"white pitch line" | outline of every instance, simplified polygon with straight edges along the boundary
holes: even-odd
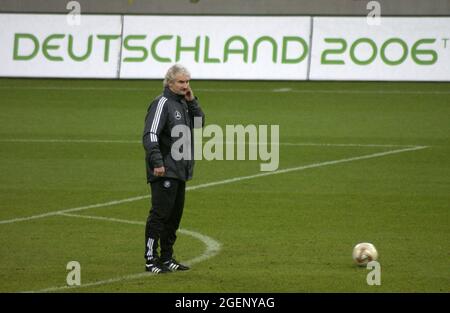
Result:
[[[143,91],[150,90],[148,91],[157,90],[161,90],[161,88],[151,87],[116,87],[112,86],[108,87],[77,87],[69,86],[71,87],[65,86],[0,86],[0,90],[39,90],[63,90],[68,91],[66,90],[78,91],[82,90],[91,91],[112,91],[116,90],[123,91]]]
[[[191,236],[205,243],[207,248],[205,252],[200,256],[193,259],[185,262],[187,264],[194,264],[210,258],[217,254],[221,248],[221,244],[217,241],[213,239],[208,236],[201,234],[197,232],[191,231],[184,229],[179,229],[178,232],[187,235]],[[122,219],[114,218],[99,216],[95,216],[75,214],[65,213],[61,213],[57,215],[72,217],[90,219],[101,220],[105,221],[122,223],[145,226],[145,222],[138,221],[134,221]]]
[[[148,195],[143,195],[145,196],[140,196],[123,199],[119,200],[115,200],[107,202],[90,205],[73,208],[65,209],[52,212],[49,212],[37,215],[30,216],[21,218],[17,218],[6,220],[0,220],[0,224],[6,224],[25,221],[52,216],[58,215],[63,213],[67,213],[80,211],[89,209],[102,207],[116,205],[124,203],[137,201],[151,197]]]
[[[206,247],[205,251],[199,256],[185,262],[186,265],[192,265],[204,261],[217,255],[221,249],[221,243],[215,240],[210,237],[197,232],[184,229],[179,229],[178,232],[195,238],[203,242]],[[25,293],[32,293],[51,292],[71,289],[91,287],[125,281],[143,278],[155,275],[154,273],[142,272],[143,273],[132,274],[114,278],[98,281],[88,283],[84,283],[79,286],[60,286],[31,291],[25,291]],[[96,216],[81,215],[75,214],[61,213],[57,215],[88,219],[131,224],[143,226],[144,222],[121,219]]]
[[[239,181],[247,180],[262,177],[281,174],[291,172],[298,171],[325,166],[361,160],[374,158],[411,151],[419,150],[429,148],[426,146],[417,146],[413,147],[400,149],[360,156],[323,162],[301,166],[278,170],[270,172],[265,172],[257,174],[232,178],[209,183],[206,183],[186,188],[187,191],[200,189],[214,186],[227,184]],[[42,214],[25,217],[6,220],[1,220],[0,224],[5,224],[31,220],[56,215],[63,213],[69,213],[84,210],[114,205],[141,200],[151,197],[149,195],[140,196],[90,205],[74,208],[55,211]]]
[[[418,147],[418,145],[407,145],[387,144],[366,144],[346,143],[341,144],[339,143],[290,143],[286,142],[284,143],[280,143],[280,145],[291,146],[320,146],[341,147]]]
[[[245,88],[241,89],[237,88],[226,89],[216,88],[197,88],[194,90],[201,92],[218,92],[237,93],[241,92],[256,93],[278,93],[281,91],[287,93],[299,93],[303,94],[307,93],[320,94],[409,94],[418,95],[422,94],[441,95],[441,94],[445,95],[450,94],[450,90],[388,90],[384,89],[374,90],[357,90],[349,89],[345,90],[341,89],[292,89],[288,88],[270,89],[257,89]],[[56,86],[0,86],[0,90],[35,90],[76,91],[84,90],[89,91],[134,91],[147,91],[160,90],[160,88],[150,87],[120,87],[116,86],[106,87],[78,87]]]
[[[0,139],[0,142],[23,143],[105,143],[136,144],[142,144],[142,141],[136,140],[112,140],[90,139],[16,139],[13,138],[9,139]]]
[[[286,173],[314,168],[331,165],[350,162],[360,160],[375,158],[384,156],[394,154],[410,151],[419,150],[427,148],[426,146],[416,146],[418,147],[407,148],[398,150],[394,150],[372,154],[349,158],[336,160],[317,163],[301,166],[279,170],[272,172],[266,172],[258,174],[248,176],[238,177],[217,182],[213,182],[191,187],[190,186],[189,190],[194,190],[218,185],[227,184],[235,182],[267,176]]]
[[[0,139],[0,142],[21,143],[101,143],[134,144],[142,144],[142,141],[138,140],[113,140],[91,139],[17,139],[12,138],[8,139]],[[415,147],[418,145],[408,145],[386,144],[368,144],[346,143],[296,143],[283,142],[279,143],[268,143],[272,145],[289,146],[319,146],[342,147]],[[235,141],[237,142],[226,141],[221,144],[240,144],[241,142]],[[243,142],[246,144],[257,145],[258,143]]]
[[[113,222],[130,224],[137,225],[141,225],[141,226],[145,225],[145,222],[139,221],[134,221],[122,219],[113,218],[109,217],[97,216],[84,215],[67,213],[59,213],[58,215],[70,217],[85,218],[85,219],[98,220],[108,221]]]
[[[137,279],[155,275],[154,273],[143,272],[141,273],[133,274],[114,278],[105,280],[88,283],[84,284],[84,283],[79,286],[67,286],[51,287],[39,290],[22,291],[21,293],[42,293],[59,291],[68,290],[76,288],[89,287],[114,283],[124,281]]]
[[[276,88],[278,89],[274,89],[271,91],[276,92],[291,92],[292,90],[292,88]]]

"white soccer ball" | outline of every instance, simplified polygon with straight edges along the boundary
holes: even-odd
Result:
[[[369,243],[359,243],[354,247],[353,252],[353,259],[355,263],[359,266],[364,266],[368,263],[372,261],[376,261],[378,258],[378,254],[377,250],[373,244]]]

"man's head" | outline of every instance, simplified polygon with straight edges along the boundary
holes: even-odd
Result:
[[[188,70],[184,66],[176,64],[169,68],[167,72],[163,83],[164,87],[169,87],[170,90],[176,94],[184,96],[189,89],[190,74]]]

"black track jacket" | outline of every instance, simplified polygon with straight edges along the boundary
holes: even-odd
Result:
[[[146,154],[145,161],[146,159],[147,182],[155,181],[157,177],[153,175],[153,169],[162,166],[166,167],[165,177],[175,178],[185,181],[190,180],[193,175],[194,161],[193,138],[194,117],[202,117],[202,127],[204,124],[204,114],[198,103],[196,98],[192,101],[186,101],[184,96],[175,94],[167,87],[165,87],[163,94],[159,96],[150,104],[145,120],[145,126],[143,134],[143,143]],[[190,129],[191,137],[191,156],[190,160],[181,159],[177,161],[172,157],[171,153],[172,145],[180,138],[171,136],[172,128],[177,125],[185,125]]]

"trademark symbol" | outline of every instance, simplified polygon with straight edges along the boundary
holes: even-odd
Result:
[[[449,38],[442,38],[443,44],[443,48],[446,49],[447,47],[447,40],[448,42]]]

